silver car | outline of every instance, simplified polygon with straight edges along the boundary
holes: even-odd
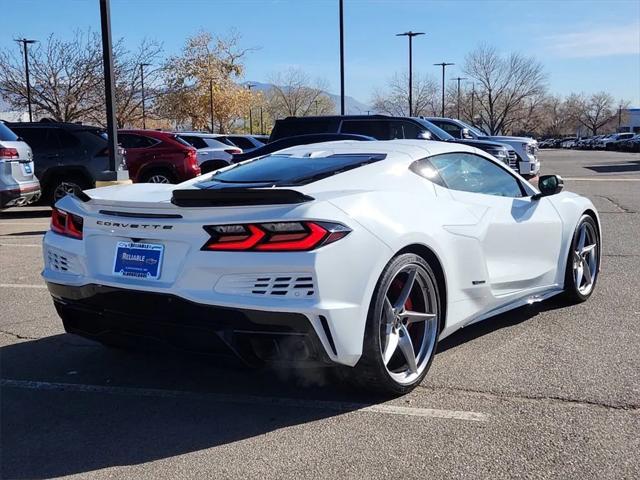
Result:
[[[34,173],[33,155],[31,148],[3,123],[0,121],[0,208],[5,208],[23,205],[37,201],[41,195],[40,184]]]

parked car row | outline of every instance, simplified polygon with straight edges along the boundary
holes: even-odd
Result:
[[[600,135],[580,138],[574,137],[555,138],[543,140],[540,144],[540,148],[559,148],[572,149],[595,150],[609,150],[635,152],[640,152],[640,134],[629,132],[624,132],[605,135]]]
[[[199,132],[171,132],[155,130],[127,129],[118,131],[119,153],[123,158],[122,167],[128,169],[130,179],[135,183],[179,183],[235,163],[293,146],[339,140],[372,140],[417,139],[458,143],[484,150],[523,175],[536,175],[540,167],[537,157],[537,141],[522,137],[488,136],[481,130],[452,118],[397,117],[382,115],[350,116],[290,117],[277,121],[267,143],[253,135],[214,134]],[[24,163],[14,176],[28,182],[39,179],[45,201],[54,203],[68,193],[96,187],[96,182],[109,178],[108,141],[105,131],[97,127],[48,121],[29,123],[14,123],[5,128],[11,138],[24,140],[22,156],[16,157],[17,164]],[[34,201],[40,194],[40,189],[32,194],[25,185],[11,205],[19,205]],[[33,160],[30,167],[25,162],[32,154]],[[2,167],[16,169],[17,165]],[[7,189],[13,191],[15,196],[15,186]]]

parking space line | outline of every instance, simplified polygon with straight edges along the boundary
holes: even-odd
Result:
[[[45,227],[50,225],[50,221],[42,222],[6,222],[2,221],[4,222],[0,222],[0,226],[23,226],[27,225],[31,226],[32,225],[43,226]]]
[[[0,387],[45,391],[65,391],[85,393],[95,393],[127,396],[146,397],[203,399],[211,402],[248,405],[325,410],[348,413],[353,411],[389,415],[395,415],[438,418],[467,421],[484,422],[489,421],[489,415],[480,412],[448,410],[390,405],[372,405],[346,402],[270,397],[239,394],[200,393],[196,392],[147,388],[121,387],[66,383],[8,379],[0,379]]]
[[[0,283],[0,288],[21,288],[42,289],[47,289],[46,285],[42,284],[8,284]]]
[[[0,247],[11,247],[15,246],[18,247],[42,247],[42,245],[40,244],[29,244],[9,243],[0,243]]]
[[[609,182],[607,181],[616,182],[640,182],[640,178],[616,178],[584,177],[567,177],[563,180],[578,181],[592,181]]]

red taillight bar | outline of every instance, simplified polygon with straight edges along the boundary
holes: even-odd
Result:
[[[19,154],[17,149],[13,148],[8,148],[0,147],[0,159],[17,159],[19,158]]]
[[[204,226],[205,230],[211,235],[211,239],[203,246],[201,250],[226,251],[260,251],[264,252],[309,251],[336,241],[347,235],[351,230],[341,224],[336,223],[303,221],[304,222],[282,222],[255,224],[223,225]]]
[[[52,210],[51,225],[51,230],[61,235],[76,239],[83,239],[83,219],[79,216],[54,207]]]

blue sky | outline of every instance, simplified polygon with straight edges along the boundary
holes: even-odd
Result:
[[[444,60],[458,64],[447,71],[451,77],[460,75],[465,54],[484,41],[506,52],[517,51],[537,58],[545,65],[550,90],[561,94],[607,90],[617,98],[625,98],[640,107],[640,0],[502,0],[498,1],[462,0],[435,1],[425,0],[345,0],[346,94],[368,103],[374,90],[381,87],[392,74],[407,69],[407,41],[393,34],[409,30],[427,32],[426,36],[414,40],[414,71],[437,76],[439,71],[433,64]],[[327,81],[331,92],[339,92],[337,0],[111,0],[113,38],[123,37],[132,48],[145,37],[162,41],[166,56],[179,52],[186,37],[203,29],[223,35],[234,28],[242,34],[243,47],[261,47],[247,56],[245,79],[266,82],[272,74],[293,65]],[[43,40],[51,33],[67,39],[74,29],[99,28],[98,0],[3,0],[1,48],[19,48],[11,39],[22,36]]]

